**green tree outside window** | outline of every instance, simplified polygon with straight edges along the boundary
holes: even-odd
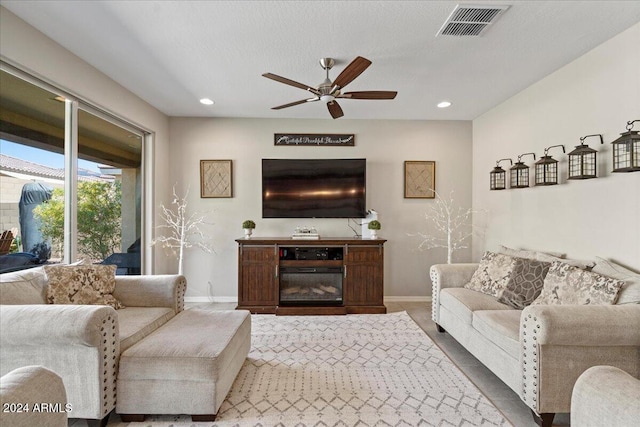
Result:
[[[78,183],[77,195],[78,251],[96,261],[103,260],[114,252],[120,252],[121,234],[121,184],[117,181],[113,183],[96,181],[83,181]],[[40,230],[45,238],[51,239],[54,248],[61,250],[64,239],[64,193],[62,189],[54,189],[51,200],[34,209],[34,217],[39,220]]]

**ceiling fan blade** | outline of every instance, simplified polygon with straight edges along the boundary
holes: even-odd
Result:
[[[282,83],[309,91],[319,96],[318,90],[309,86],[277,75],[270,73],[263,73],[262,76],[276,81]]]
[[[339,88],[343,88],[344,87],[355,79],[371,65],[371,61],[365,58],[358,56],[342,71],[333,83],[333,85]]]
[[[330,113],[334,120],[335,119],[339,118],[344,115],[343,111],[339,105],[336,101],[332,101],[326,104]]]
[[[317,101],[320,99],[317,97],[315,98],[305,99],[281,105],[274,107],[270,109],[277,110],[293,106],[298,105],[309,102]]]
[[[377,100],[388,100],[396,98],[397,92],[395,91],[358,91],[356,92],[349,92],[343,93],[337,97],[341,98],[354,99]]]

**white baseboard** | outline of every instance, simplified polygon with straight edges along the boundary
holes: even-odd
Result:
[[[185,297],[185,302],[188,303],[237,303],[238,301],[237,297],[233,296],[217,296],[213,297],[205,296],[193,296],[191,297]]]
[[[398,302],[396,303],[403,302],[432,302],[432,296],[384,296],[384,303]]]
[[[238,301],[237,297],[233,296],[215,296],[211,297],[207,296],[192,296],[190,297],[185,297],[185,302],[188,303],[237,303]],[[431,296],[384,296],[384,303],[390,302],[388,303],[396,302],[394,303],[405,302],[431,302],[432,300]]]

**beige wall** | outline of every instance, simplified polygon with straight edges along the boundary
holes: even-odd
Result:
[[[571,257],[589,259],[598,256],[615,260],[640,271],[640,173],[612,173],[611,143],[624,130],[627,121],[640,118],[640,24],[637,24],[473,121],[473,206],[477,209],[488,209],[490,218],[485,239],[474,239],[473,258],[478,261],[484,250],[495,250],[499,244],[528,248],[565,252]],[[498,159],[533,151],[541,156],[544,148],[556,144],[565,144],[568,153],[578,144],[580,136],[603,133],[605,144],[601,145],[591,138],[587,140],[591,147],[598,150],[598,179],[567,182],[567,157],[560,152],[552,153],[554,158],[562,161],[560,165],[562,183],[556,186],[498,191],[489,191],[489,173]],[[635,129],[640,129],[640,123],[636,123]],[[531,158],[525,162],[531,166]]]
[[[190,186],[189,211],[212,212],[209,217],[215,225],[211,228],[216,254],[209,254],[193,248],[186,253],[184,272],[189,282],[188,296],[237,297],[237,245],[234,240],[242,236],[241,222],[246,219],[254,219],[257,225],[254,236],[289,236],[297,225],[316,226],[322,236],[347,237],[354,235],[347,225],[347,219],[261,219],[261,158],[367,158],[367,207],[376,210],[382,223],[381,237],[389,240],[385,247],[385,296],[425,296],[431,293],[428,271],[430,264],[446,262],[446,253],[441,250],[418,252],[419,239],[406,235],[420,231],[433,231],[424,219],[425,209],[433,204],[433,200],[403,199],[403,161],[408,160],[436,160],[436,189],[447,196],[451,190],[462,207],[470,208],[471,150],[471,123],[467,121],[439,121],[297,120],[170,118],[171,162],[171,178],[180,192]],[[226,199],[200,199],[199,194],[199,163],[201,159],[233,159],[234,198]],[[299,133],[352,133],[356,135],[356,147],[274,147],[273,134],[282,132]],[[470,251],[457,253],[455,261],[469,261]]]
[[[0,6],[0,51],[2,58],[10,61],[26,71],[41,77],[105,110],[121,117],[155,134],[154,145],[153,205],[156,206],[170,197],[169,177],[166,172],[170,166],[168,146],[168,118],[156,109],[47,37],[4,8]],[[169,272],[164,257],[157,257],[155,273]],[[151,215],[155,219],[155,213]]]

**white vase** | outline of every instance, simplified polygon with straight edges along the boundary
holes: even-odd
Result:
[[[244,230],[245,235],[245,239],[247,239],[251,238],[251,237],[253,230],[254,229],[246,228]]]
[[[377,230],[373,229],[371,229],[370,232],[370,238],[373,240],[377,239]]]

